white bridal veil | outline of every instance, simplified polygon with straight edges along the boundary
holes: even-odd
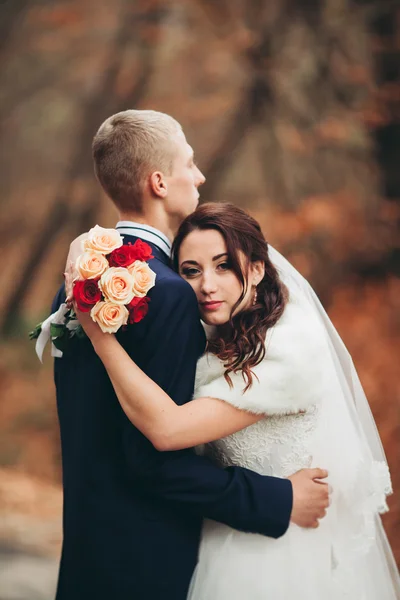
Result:
[[[312,288],[296,269],[277,251],[269,246],[269,256],[289,290],[294,286],[301,291],[313,307],[324,325],[332,359],[335,375],[332,379],[331,393],[323,401],[325,408],[324,416],[325,422],[321,430],[321,439],[316,441],[318,448],[317,454],[324,462],[320,466],[328,469],[330,481],[335,495],[335,487],[343,492],[335,508],[338,512],[336,521],[342,531],[335,531],[337,556],[344,558],[349,568],[355,568],[359,557],[363,556],[364,569],[366,556],[371,556],[371,573],[375,572],[377,560],[384,566],[385,575],[378,589],[382,591],[381,598],[400,598],[400,587],[398,571],[378,514],[387,511],[386,496],[392,493],[389,470],[379,435],[368,403],[350,355]]]

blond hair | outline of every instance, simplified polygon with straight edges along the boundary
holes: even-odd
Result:
[[[100,127],[94,138],[92,146],[95,172],[98,179],[104,190],[120,211],[141,211],[142,205],[143,187],[147,176],[156,169],[170,175],[175,154],[175,146],[171,138],[182,130],[180,124],[167,114],[150,110],[126,110],[109,117]]]

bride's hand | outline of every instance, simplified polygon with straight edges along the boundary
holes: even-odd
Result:
[[[89,312],[83,312],[78,310],[75,303],[73,305],[74,311],[83,329],[88,337],[93,343],[108,336],[110,338],[110,334],[102,332],[100,328],[92,319]]]

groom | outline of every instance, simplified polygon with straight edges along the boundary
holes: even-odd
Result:
[[[203,517],[225,523],[234,528],[277,538],[284,534],[291,520],[303,527],[316,527],[328,504],[327,485],[313,480],[326,477],[326,473],[318,469],[300,471],[289,479],[265,477],[239,467],[222,469],[190,450],[160,452],[131,424],[120,407],[106,372],[88,340],[74,340],[62,357],[55,359],[55,378],[62,447],[64,499],[64,538],[56,600],[185,600],[196,563]],[[137,364],[179,404],[187,403],[192,397],[196,363],[205,348],[205,338],[200,322],[196,298],[190,286],[169,267],[171,241],[181,221],[197,207],[199,195],[198,188],[206,180],[193,161],[193,153],[178,123],[167,115],[151,111],[128,110],[106,119],[94,138],[93,153],[97,178],[120,214],[118,229],[128,243],[140,238],[150,244],[154,257],[150,265],[157,276],[147,316],[139,323],[118,334],[119,340]],[[53,311],[66,299],[63,286],[54,300]]]

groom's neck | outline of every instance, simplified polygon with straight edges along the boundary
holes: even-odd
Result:
[[[172,242],[178,228],[179,224],[172,223],[167,214],[144,213],[128,212],[120,212],[119,217],[121,221],[130,221],[150,226],[157,229],[166,235],[168,239]]]

